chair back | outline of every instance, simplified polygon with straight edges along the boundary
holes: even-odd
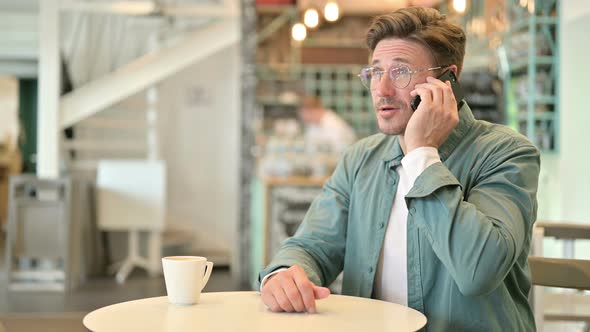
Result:
[[[163,161],[140,160],[102,160],[98,162],[97,177],[97,213],[98,225],[101,230],[114,231],[143,230],[162,230],[165,225],[166,187],[166,169]]]
[[[590,260],[571,259],[561,258],[550,258],[531,256],[528,259],[532,277],[532,282],[534,285],[585,290],[590,290]]]

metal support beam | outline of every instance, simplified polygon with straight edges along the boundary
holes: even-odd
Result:
[[[57,179],[59,175],[59,112],[60,78],[59,31],[59,17],[58,0],[45,0],[39,2],[40,9],[39,40],[39,87],[38,110],[38,128],[37,133],[38,159],[37,174],[40,178]]]
[[[260,44],[282,27],[284,25],[288,23],[294,18],[297,13],[296,7],[289,7],[284,10],[281,14],[268,24],[257,34],[257,43]]]
[[[255,161],[251,150],[255,143],[255,129],[252,124],[256,117],[256,51],[257,47],[256,40],[256,24],[257,20],[255,0],[242,0],[241,5],[241,31],[242,35],[241,44],[241,104],[241,141],[239,170],[240,174],[240,213],[236,235],[239,240],[234,248],[237,254],[233,255],[232,264],[232,279],[235,285],[241,289],[250,289],[249,281],[251,274],[250,264],[252,248],[250,239],[252,218],[251,213],[251,206],[252,190],[251,184],[255,174]]]
[[[195,32],[183,42],[171,48],[164,48],[142,57],[110,74],[89,83],[64,96],[61,101],[61,127],[66,128],[132,95],[145,89],[194,63],[239,41],[239,23],[232,19],[224,19]]]

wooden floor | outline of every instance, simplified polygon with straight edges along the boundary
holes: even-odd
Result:
[[[36,332],[40,331],[47,332],[89,332],[81,323],[85,313],[67,313],[65,314],[53,314],[45,316],[40,314],[7,315],[0,318],[0,322],[3,324],[5,331],[24,332]]]
[[[78,289],[68,294],[53,292],[8,292],[4,290],[0,290],[0,322],[7,332],[84,332],[89,331],[82,326],[82,319],[88,312],[111,304],[143,298],[166,295],[163,277],[149,277],[139,270],[131,275],[130,279],[123,285],[118,285],[113,278],[105,278],[93,279]],[[204,291],[209,292],[237,290],[232,284],[229,268],[215,268]]]

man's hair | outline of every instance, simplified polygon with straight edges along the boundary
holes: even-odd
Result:
[[[459,74],[461,73],[465,51],[466,39],[465,34],[462,28],[446,19],[446,16],[441,14],[436,9],[417,7],[408,7],[396,11],[392,13],[379,16],[374,19],[367,33],[366,42],[371,54],[382,39],[397,38],[418,42],[430,50],[434,61],[434,65],[457,65]]]
[[[309,95],[305,95],[307,96],[304,96],[302,102],[302,106],[303,108],[314,109],[318,109],[323,108],[323,106],[321,100],[317,97]]]

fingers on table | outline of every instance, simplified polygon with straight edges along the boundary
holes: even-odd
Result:
[[[294,311],[298,312],[302,312],[306,311],[306,307],[302,298],[302,293],[301,295],[300,291],[295,283],[291,283],[290,282],[289,287],[284,287],[283,289]]]
[[[281,307],[280,306],[275,298],[273,294],[273,291],[270,290],[270,286],[268,285],[264,287],[261,293],[261,296],[264,303],[270,310],[274,312],[278,312],[282,311]]]
[[[291,304],[291,300],[287,294],[287,290],[286,290],[283,285],[282,287],[277,287],[273,293],[273,294],[281,309],[286,312],[293,312],[295,307]]]
[[[308,312],[312,313],[316,312],[316,307],[315,303],[316,295],[315,286],[308,278],[303,270],[295,270],[281,272],[271,278],[264,287],[261,294],[263,302],[268,306],[271,311],[278,312],[284,311],[287,312]]]
[[[294,280],[297,286],[297,289],[304,305],[304,310],[311,313],[316,313],[316,307],[314,289],[314,285],[307,277],[304,273],[302,274],[294,274]]]
[[[284,289],[285,285],[291,277],[285,277],[285,273],[279,273],[271,278],[264,287],[262,291],[262,298],[264,302],[269,308],[272,312],[280,312],[284,311],[289,312],[295,311]]]

